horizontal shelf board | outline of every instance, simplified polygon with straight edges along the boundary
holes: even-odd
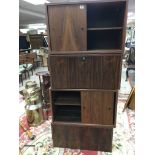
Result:
[[[88,31],[103,30],[120,30],[124,28],[122,27],[103,27],[101,28],[87,28]]]
[[[51,87],[51,91],[103,91],[104,92],[108,91],[112,92],[110,91],[114,92],[118,92],[119,90],[120,89],[115,90],[111,90],[99,89],[52,89]]]
[[[65,116],[56,116],[55,119],[56,121],[60,121],[73,122],[80,122],[80,118],[81,119],[79,115],[79,117],[77,116],[71,116],[73,117]]]
[[[76,106],[80,106],[80,100],[76,100],[74,99],[70,100],[72,99],[68,100],[64,99],[58,99],[60,100],[57,99],[54,103],[54,105],[69,105]]]
[[[95,50],[81,51],[51,51],[50,54],[52,55],[56,55],[71,54],[110,54],[119,53],[117,54],[123,53],[123,50],[119,49],[97,49]]]
[[[115,128],[115,125],[108,125],[94,124],[90,124],[78,122],[69,122],[57,121],[53,121],[53,123],[51,124],[56,125],[63,125],[70,126],[74,126],[87,127],[85,126],[100,128]]]

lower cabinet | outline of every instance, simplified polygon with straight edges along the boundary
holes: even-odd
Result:
[[[84,123],[93,124],[110,125],[114,125],[115,117],[116,99],[116,93],[114,92],[108,91],[104,92],[100,91],[82,91],[81,94],[81,122]]]
[[[51,100],[53,115],[52,131],[53,133],[53,143],[54,147],[62,147],[76,149],[82,149],[95,150],[111,152],[112,150],[112,146],[113,128],[115,127],[117,100],[117,91],[95,91],[83,90],[79,91],[67,90],[59,91],[51,90]]]
[[[52,124],[52,128],[53,142],[54,147],[59,147],[76,149],[93,150],[103,151],[107,152],[111,152],[112,150],[112,145],[113,129],[111,128],[105,128],[87,127],[70,125]]]

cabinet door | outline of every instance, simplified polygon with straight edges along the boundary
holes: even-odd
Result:
[[[84,55],[82,56],[78,55],[74,56],[70,55],[65,55],[53,56],[55,55],[50,56],[50,68],[52,76],[52,88],[55,89],[104,89],[108,90],[119,89],[120,81],[120,73],[121,59],[121,55],[96,55],[95,56],[89,55]]]
[[[114,92],[108,92],[90,91],[82,91],[81,94],[81,105],[82,123],[95,124],[110,125],[114,125],[115,109],[115,96]]]
[[[87,41],[86,36],[87,29],[86,28],[86,5],[80,5],[76,4],[78,5],[69,5],[49,6],[48,9],[48,14],[49,32],[51,43],[52,50],[57,51],[71,51],[82,50],[86,50],[87,47],[86,42]]]

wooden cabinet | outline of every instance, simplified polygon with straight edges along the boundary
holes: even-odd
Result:
[[[112,152],[112,145],[113,129],[116,125],[117,102],[118,90],[120,88],[122,59],[122,55],[124,50],[127,13],[127,0],[98,0],[84,1],[86,0],[78,1],[80,0],[73,1],[62,0],[58,1],[54,1],[46,5],[47,23],[49,47],[48,66],[51,76],[51,87],[50,96],[52,108],[53,119],[52,126],[53,147],[64,147],[77,149],[94,150]]]
[[[53,89],[99,89],[112,90],[119,89],[120,85],[120,79],[119,81],[120,76],[121,60],[121,54],[109,55],[110,54],[96,55],[82,55],[78,54],[80,55],[62,55],[56,56],[51,55],[50,57],[51,63],[50,68],[52,76],[52,85]]]
[[[86,35],[87,29],[86,24],[86,5],[82,4],[80,5],[68,5],[52,6],[48,7],[48,14],[50,33],[51,42],[50,43],[53,51],[63,51],[86,50],[87,46]],[[82,6],[82,10],[81,8]]]

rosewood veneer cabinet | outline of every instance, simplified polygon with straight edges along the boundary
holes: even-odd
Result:
[[[62,147],[74,149],[96,150],[101,151],[111,152],[112,150],[113,128],[116,127],[117,100],[117,96],[120,85],[121,75],[122,55],[124,50],[127,12],[127,0],[113,0],[79,1],[60,0],[58,1],[53,1],[52,3],[46,4],[47,22],[49,47],[48,66],[51,76],[51,87],[50,96],[52,107],[53,120],[52,125],[52,138],[54,147]]]

